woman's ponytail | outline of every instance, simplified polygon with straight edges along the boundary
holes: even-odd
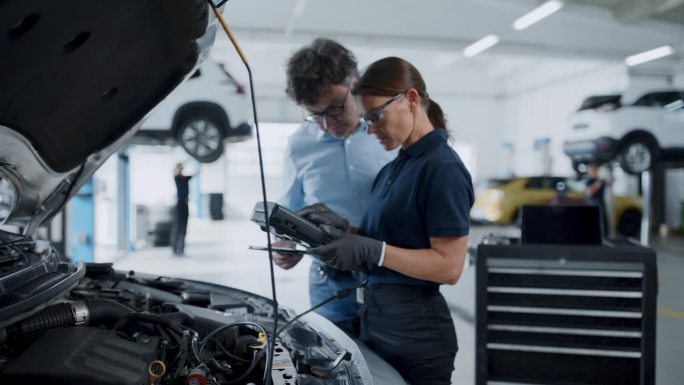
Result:
[[[441,108],[435,101],[428,97],[427,114],[429,119],[433,126],[437,129],[447,129],[447,121]]]

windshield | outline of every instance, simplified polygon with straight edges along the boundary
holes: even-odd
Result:
[[[484,186],[486,188],[495,188],[509,183],[514,179],[510,178],[493,178],[495,179],[488,179]]]

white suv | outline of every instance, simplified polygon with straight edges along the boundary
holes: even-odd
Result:
[[[193,157],[201,162],[212,162],[219,158],[223,152],[224,141],[242,141],[252,136],[252,128],[250,116],[251,111],[245,90],[219,63],[205,60],[191,76],[182,83],[158,105],[142,123],[135,142],[144,143],[159,142],[165,144],[177,142]]]
[[[650,169],[657,161],[684,160],[684,90],[665,90],[646,93],[631,104],[621,104],[620,95],[605,95],[588,97],[572,119],[572,131],[568,136],[564,144],[564,152],[571,157],[575,170],[579,170],[579,164],[594,162],[602,163],[617,159],[625,171],[631,174],[639,174]]]

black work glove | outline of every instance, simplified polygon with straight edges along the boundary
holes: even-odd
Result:
[[[333,240],[327,244],[317,247],[307,249],[306,253],[315,256],[323,262],[332,267],[340,270],[351,271],[368,271],[373,266],[377,266],[381,257],[383,246],[383,242],[370,238],[351,233],[347,233],[329,225],[321,225],[321,227]]]
[[[296,214],[320,226],[325,225],[331,226],[344,232],[348,231],[350,225],[348,220],[333,211],[324,204],[320,203],[316,203],[305,207],[296,212]]]

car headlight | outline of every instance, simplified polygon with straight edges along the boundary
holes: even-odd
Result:
[[[16,204],[17,199],[16,188],[12,185],[8,179],[4,178],[2,174],[0,174],[0,224],[2,224],[7,220],[14,209]]]

